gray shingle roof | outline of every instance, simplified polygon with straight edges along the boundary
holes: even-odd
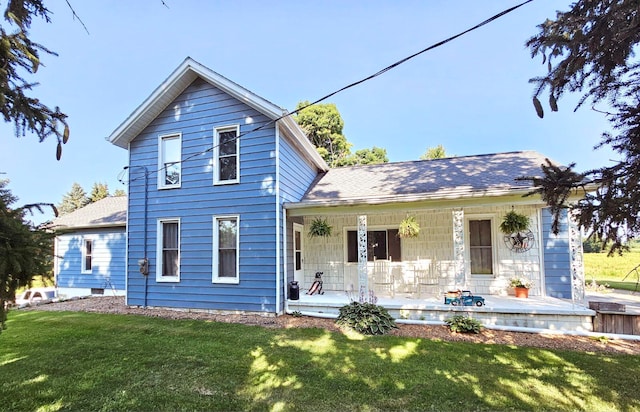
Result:
[[[532,188],[531,183],[526,181],[514,181],[517,176],[538,176],[542,174],[540,166],[545,163],[545,157],[534,151],[514,152],[419,161],[402,162],[339,168],[332,169],[320,175],[299,203],[298,207],[329,204],[352,204],[451,198],[482,195],[498,195],[516,192],[525,192]],[[297,207],[293,203],[290,207]]]
[[[51,227],[55,230],[77,228],[110,227],[125,226],[127,213],[127,196],[120,196],[118,197],[108,197],[90,204],[71,213],[59,217],[53,220]]]

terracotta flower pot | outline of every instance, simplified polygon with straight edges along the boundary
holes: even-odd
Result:
[[[529,289],[528,288],[520,287],[515,287],[515,296],[518,298],[528,298]]]

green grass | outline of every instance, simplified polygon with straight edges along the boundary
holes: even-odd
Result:
[[[640,249],[635,248],[625,253],[621,256],[615,255],[608,258],[607,253],[587,253],[583,254],[585,271],[585,279],[588,284],[595,278],[597,284],[607,284],[611,287],[617,289],[636,290],[639,281],[640,269],[638,273],[633,273],[627,277],[626,281],[622,282],[626,275],[634,268],[640,264]]]
[[[10,315],[7,329],[0,336],[0,409],[44,411],[71,410],[111,411],[126,410],[255,410],[259,411],[498,410],[640,410],[640,398],[636,377],[640,375],[640,357],[465,343],[454,343],[388,336],[366,337],[333,333],[318,329],[269,329],[253,326],[186,320],[170,320],[133,316],[61,312],[13,311]]]

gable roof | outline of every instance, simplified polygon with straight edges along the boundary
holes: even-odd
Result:
[[[107,137],[108,141],[118,146],[126,149],[131,141],[139,134],[176,98],[198,77],[258,111],[274,121],[287,113],[286,110],[257,95],[192,59],[188,56],[156,90],[144,100],[142,104],[131,113],[128,118]],[[277,122],[284,129],[287,136],[291,136],[304,155],[310,159],[320,170],[328,170],[328,166],[308,139],[300,127],[289,115]]]
[[[50,227],[55,230],[108,227],[125,227],[127,214],[127,196],[115,196],[104,198],[67,214],[54,219]]]
[[[291,209],[307,207],[389,203],[485,196],[494,196],[524,194],[533,189],[530,181],[516,181],[515,178],[523,176],[540,176],[542,172],[540,166],[546,162],[545,157],[534,151],[513,152],[418,161],[403,162],[336,168],[319,175],[300,202],[287,204],[287,208]]]

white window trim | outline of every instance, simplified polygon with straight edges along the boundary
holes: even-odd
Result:
[[[183,179],[182,160],[182,133],[178,132],[179,133],[174,133],[162,135],[158,136],[158,180],[157,184],[159,189],[167,189],[180,188]],[[164,175],[165,171],[164,170],[163,158],[164,156],[162,143],[164,139],[168,139],[170,138],[176,138],[179,140],[180,150],[180,178],[178,183],[171,185],[165,184]]]
[[[92,237],[83,237],[81,244],[81,274],[91,274],[93,270],[94,263],[95,249],[95,239]],[[87,255],[86,252],[86,246],[88,240],[92,243],[91,249],[92,247],[91,258],[91,268],[87,270],[85,265]]]
[[[465,250],[465,272],[471,276],[485,277],[490,277],[494,278],[499,276],[498,272],[499,264],[498,266],[497,253],[498,249],[496,227],[496,216],[493,214],[482,214],[466,215],[465,213],[464,228],[465,234],[464,238]],[[470,256],[470,232],[469,221],[471,220],[491,220],[491,230],[492,254],[492,264],[493,274],[479,274],[471,273]]]
[[[156,282],[180,282],[181,257],[181,222],[180,218],[163,218],[157,220],[156,255]],[[163,236],[163,223],[171,223],[176,221],[178,224],[178,271],[176,276],[162,276],[162,270]]]
[[[213,227],[212,272],[212,283],[239,284],[240,254],[240,215],[215,215],[213,218]],[[218,276],[218,266],[219,256],[218,257],[219,242],[218,220],[223,219],[236,219],[236,225],[237,229],[236,238],[236,274],[235,278],[222,278]]]
[[[213,167],[213,184],[216,185],[235,184],[240,182],[240,126],[238,125],[231,125],[227,126],[214,127],[214,136]],[[235,139],[236,147],[236,179],[230,180],[220,180],[219,171],[219,134],[222,132],[232,131],[233,129],[236,133],[236,141]]]

